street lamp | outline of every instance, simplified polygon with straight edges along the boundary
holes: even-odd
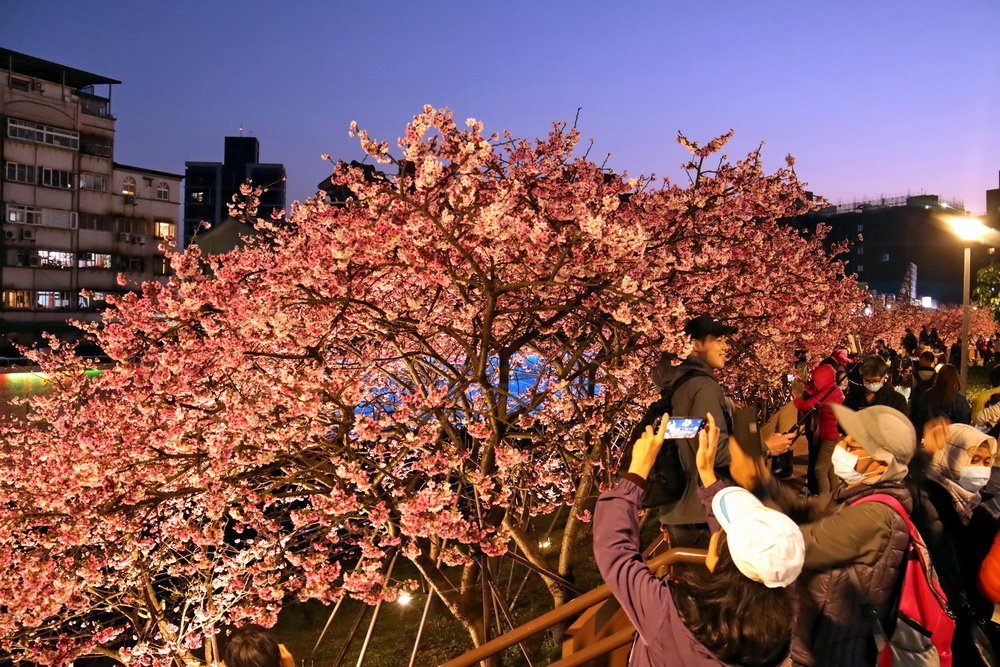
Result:
[[[963,301],[962,324],[960,347],[960,381],[963,391],[968,391],[967,384],[968,363],[970,282],[971,262],[971,246],[973,242],[984,243],[992,235],[996,236],[997,232],[983,224],[979,218],[968,216],[945,216],[944,220],[950,227],[952,231],[964,244]]]

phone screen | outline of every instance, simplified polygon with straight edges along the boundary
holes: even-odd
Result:
[[[669,418],[665,435],[665,439],[680,439],[696,437],[703,425],[705,420],[697,418]]]

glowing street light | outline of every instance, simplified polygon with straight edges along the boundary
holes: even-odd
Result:
[[[963,390],[967,392],[968,345],[971,256],[971,243],[985,243],[988,239],[997,237],[998,232],[988,227],[977,217],[948,215],[942,217],[956,236],[963,241],[964,249],[963,298],[963,310],[961,340],[960,382]]]
[[[399,594],[397,598],[398,605],[405,606],[409,605],[412,600],[412,595],[408,592],[404,591]]]

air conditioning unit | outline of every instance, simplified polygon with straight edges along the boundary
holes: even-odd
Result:
[[[118,241],[121,242],[130,242],[131,238],[131,234],[123,232],[118,234]]]
[[[41,81],[37,80],[33,80],[31,84],[32,91],[33,90],[41,92],[43,90],[43,86]]]
[[[35,241],[36,236],[35,230],[29,229],[21,229],[21,240]]]
[[[12,241],[17,240],[17,231],[10,229],[6,229],[8,230],[4,230],[4,239],[7,241]]]
[[[27,263],[29,267],[39,267],[41,264],[41,258],[37,254],[29,255]]]

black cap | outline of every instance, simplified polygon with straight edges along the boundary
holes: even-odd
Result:
[[[693,339],[703,339],[709,335],[720,336],[731,335],[737,331],[737,327],[726,325],[723,324],[709,315],[705,314],[694,318],[685,323],[684,333]]]

